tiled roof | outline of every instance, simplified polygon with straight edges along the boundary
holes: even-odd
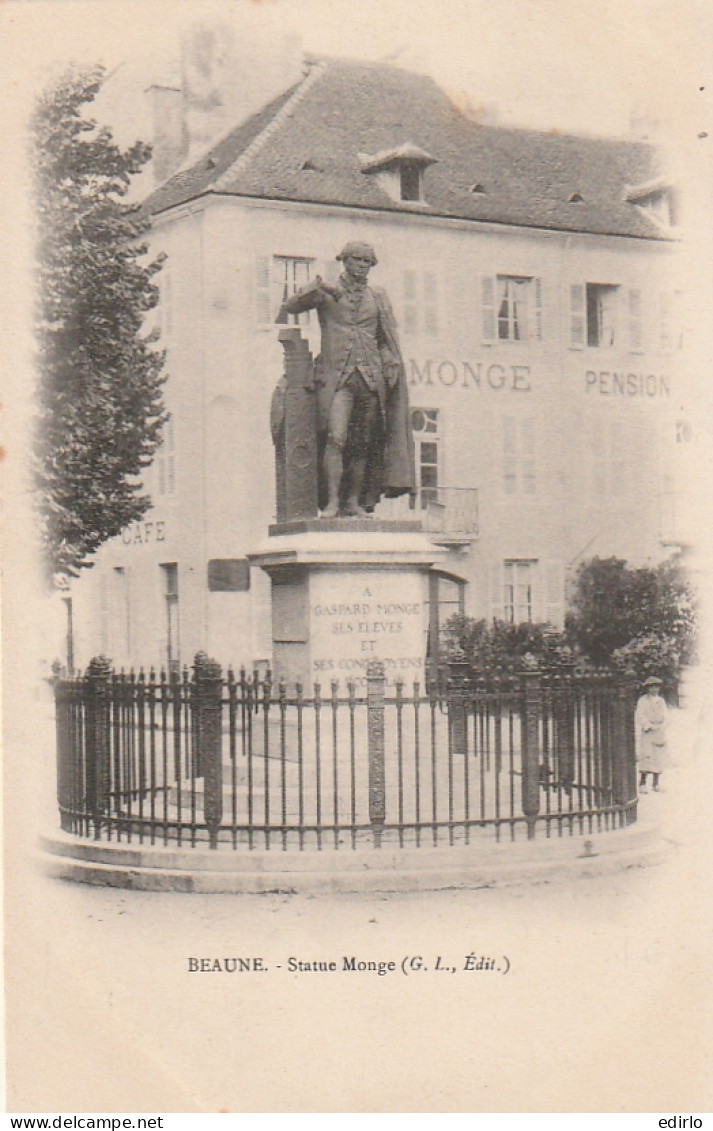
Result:
[[[648,144],[481,125],[465,117],[430,78],[386,65],[331,60],[320,64],[307,78],[227,135],[192,168],[176,173],[145,201],[145,210],[154,213],[210,192],[262,198],[342,205],[386,211],[409,211],[409,205],[390,199],[374,174],[363,171],[364,157],[411,144],[436,159],[423,173],[424,195],[430,215],[552,229],[662,239],[661,228],[625,197],[627,186],[644,183],[660,174],[655,149]]]

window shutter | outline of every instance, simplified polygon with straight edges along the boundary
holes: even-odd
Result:
[[[173,329],[173,319],[172,272],[170,260],[166,257],[158,277],[159,295],[159,301],[156,307],[156,326],[159,330],[163,346],[167,345]]]
[[[505,492],[513,495],[517,490],[517,422],[514,417],[506,416],[502,419],[503,429],[503,484]]]
[[[628,294],[629,302],[629,343],[631,351],[641,352],[643,348],[642,319],[642,308],[641,291],[637,289],[630,289]]]
[[[521,445],[521,475],[522,489],[525,494],[536,494],[535,444],[535,428],[534,421],[530,418],[523,418],[520,423]]]
[[[437,335],[438,331],[437,284],[436,274],[431,273],[426,273],[423,278],[424,296],[424,329],[427,334]]]
[[[585,344],[585,288],[583,284],[571,284],[570,289],[570,348],[583,349]]]
[[[484,342],[491,342],[495,340],[496,336],[495,305],[495,279],[491,276],[484,276],[481,281],[482,313],[482,338]]]
[[[557,627],[561,627],[563,620],[563,605],[564,589],[562,569],[558,561],[551,560],[544,563],[544,619],[549,623]]]
[[[173,281],[172,277],[173,273],[171,264],[167,260],[162,270],[166,272],[165,277],[165,315],[163,321],[165,332],[167,337],[171,335],[173,330]]]
[[[175,424],[173,415],[170,415],[167,421],[166,428],[166,489],[169,494],[173,494],[175,490]]]
[[[271,256],[259,256],[256,261],[256,316],[258,324],[267,325],[272,324],[273,318],[271,288]]]
[[[418,308],[417,283],[416,272],[412,270],[406,270],[404,274],[404,331],[407,333],[418,333]]]
[[[542,313],[542,279],[538,277],[534,279],[534,312],[535,334],[535,338],[538,342],[543,340]]]
[[[490,610],[491,618],[495,618],[501,620],[504,618],[503,593],[503,586],[504,584],[502,562],[496,562],[491,567],[491,577]]]
[[[105,654],[109,651],[109,606],[108,579],[106,573],[101,573],[98,578],[99,584],[99,643],[101,651]]]

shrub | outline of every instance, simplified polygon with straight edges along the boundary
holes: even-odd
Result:
[[[480,671],[487,671],[496,668],[522,667],[525,655],[530,654],[537,660],[539,666],[545,670],[555,667],[569,654],[565,635],[546,623],[528,623],[512,624],[496,619],[489,623],[484,619],[477,620],[461,614],[451,617],[445,626],[444,657],[447,661],[458,651],[463,652],[471,667]]]

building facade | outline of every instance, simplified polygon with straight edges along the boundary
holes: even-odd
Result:
[[[166,253],[156,316],[166,354],[168,428],[145,484],[154,502],[149,514],[103,548],[70,593],[76,665],[103,651],[118,665],[182,666],[200,649],[232,665],[271,662],[269,579],[248,560],[264,541],[275,512],[275,474],[269,422],[271,396],[283,365],[276,321],[283,299],[317,275],[334,282],[339,268],[334,257],[349,239],[367,240],[380,260],[370,279],[387,290],[396,313],[407,370],[419,487],[415,513],[436,543],[448,551],[423,591],[432,638],[452,612],[561,625],[573,572],[587,557],[617,555],[637,564],[658,562],[675,548],[676,461],[687,435],[677,390],[685,316],[675,234],[676,201],[648,145],[485,127],[464,117],[429,79],[385,66],[318,61],[299,81],[160,184],[143,205],[153,221],[152,249]],[[320,332],[313,312],[294,317],[316,356]],[[406,499],[381,502],[377,516],[414,518]]]

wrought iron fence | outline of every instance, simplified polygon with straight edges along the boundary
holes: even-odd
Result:
[[[429,680],[427,687],[388,684],[378,661],[368,669],[365,694],[354,683],[290,687],[257,672],[226,673],[200,653],[190,674],[116,673],[103,658],[94,660],[83,677],[56,682],[58,798],[62,829],[78,836],[150,844],[270,849],[355,848],[362,844],[408,846],[469,843],[488,829],[498,838],[534,837],[538,827],[548,836],[617,828],[636,819],[633,688],[626,680],[609,672],[581,675],[568,667],[559,674],[543,674],[534,667],[519,673],[473,674],[464,663],[453,662],[446,678]]]

